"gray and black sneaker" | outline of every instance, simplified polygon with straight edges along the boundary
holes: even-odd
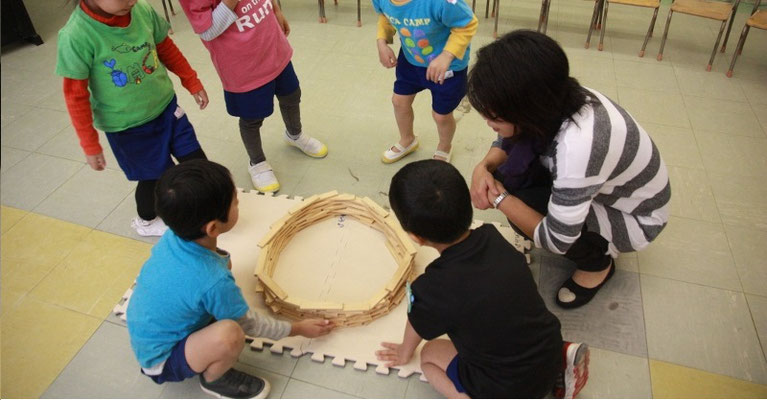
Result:
[[[206,382],[202,374],[199,375],[200,379],[200,384],[203,391],[217,398],[247,399],[248,398],[266,398],[270,390],[270,384],[265,380],[255,376],[231,368],[223,376],[211,382]]]

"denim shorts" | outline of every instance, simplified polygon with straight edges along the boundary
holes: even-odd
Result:
[[[467,69],[457,71],[453,71],[453,77],[444,80],[442,84],[433,82],[426,79],[426,74],[427,68],[412,65],[400,50],[397,62],[396,71],[396,80],[394,84],[394,93],[401,95],[413,95],[425,89],[430,90],[432,97],[432,109],[437,113],[443,115],[449,114],[459,105],[467,90]]]

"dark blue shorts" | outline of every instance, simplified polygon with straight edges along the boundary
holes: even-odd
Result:
[[[275,79],[260,87],[244,93],[236,93],[224,91],[224,95],[227,111],[232,116],[250,119],[263,119],[271,115],[274,110],[274,95],[283,96],[291,94],[299,88],[299,82],[291,62],[289,62],[282,72]]]
[[[198,374],[198,373],[192,370],[185,357],[185,346],[188,336],[173,346],[171,354],[165,363],[162,371],[160,375],[147,375],[158,384],[161,384],[165,382],[179,382],[194,376]],[[141,372],[146,375],[142,369]]]
[[[158,179],[167,169],[174,165],[171,155],[177,158],[185,156],[201,148],[194,130],[185,113],[177,104],[177,100],[175,96],[161,114],[153,120],[142,125],[118,132],[107,132],[106,136],[119,165],[126,175],[128,179],[133,181]]]
[[[433,82],[426,79],[426,74],[427,68],[412,65],[400,51],[398,58],[397,65],[395,69],[396,77],[394,84],[394,93],[401,95],[413,95],[427,88],[432,93],[432,109],[437,113],[443,115],[449,114],[459,105],[467,90],[467,68],[460,71],[454,71],[454,76],[443,81],[443,84]]]
[[[461,393],[466,393],[465,389],[461,383],[458,374],[458,356],[456,355],[452,360],[446,369],[446,373],[448,377],[453,383],[457,391]]]

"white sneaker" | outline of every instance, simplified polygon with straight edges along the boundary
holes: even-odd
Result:
[[[136,217],[131,221],[131,225],[136,231],[140,236],[162,236],[166,232],[168,228],[162,220],[161,218],[157,217],[152,220],[148,221],[144,220],[140,217]]]
[[[280,185],[270,165],[269,165],[266,160],[255,165],[250,165],[248,169],[251,176],[251,179],[255,189],[261,192],[276,192],[280,189]]]
[[[316,139],[311,137],[307,134],[303,133],[296,139],[292,139],[286,129],[285,134],[287,143],[298,148],[307,155],[317,158],[322,158],[326,156],[328,152],[326,145]]]

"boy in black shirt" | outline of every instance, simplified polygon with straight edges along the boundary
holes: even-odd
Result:
[[[440,254],[413,283],[408,294],[408,318],[402,344],[382,343],[384,349],[377,351],[378,360],[387,361],[387,367],[406,364],[423,338],[428,340],[421,353],[421,367],[428,380],[440,393],[450,398],[478,397],[483,398],[544,397],[554,389],[557,396],[573,398],[588,379],[588,346],[562,341],[559,320],[545,306],[523,256],[491,225],[484,225],[474,230],[468,230],[473,218],[469,190],[462,176],[452,165],[436,160],[423,160],[406,165],[392,179],[389,194],[391,207],[404,229],[416,243],[435,248]],[[446,333],[450,339],[434,339]]]

